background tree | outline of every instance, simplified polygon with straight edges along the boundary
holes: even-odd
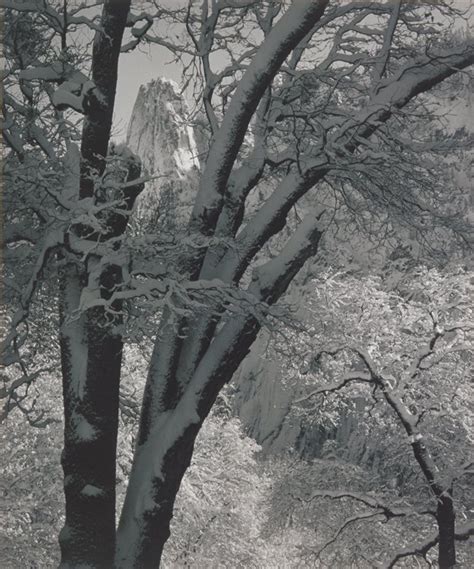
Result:
[[[335,530],[328,538],[308,547],[308,551],[331,565],[339,551],[330,549],[344,533],[357,531],[355,539],[360,543],[360,527],[375,521],[393,524],[402,519],[403,523],[396,531],[404,547],[383,559],[384,566],[394,566],[401,559],[412,556],[425,556],[439,543],[438,565],[442,568],[455,566],[455,540],[465,541],[471,534],[469,478],[472,474],[472,411],[467,393],[471,374],[472,330],[470,315],[472,311],[472,273],[462,268],[440,271],[421,268],[406,275],[396,291],[387,292],[381,279],[355,277],[341,274],[328,278],[326,274],[313,283],[315,302],[308,299],[307,313],[317,314],[325,326],[322,334],[314,324],[307,329],[307,336],[295,337],[298,346],[288,370],[289,380],[310,391],[297,400],[309,422],[326,429],[326,441],[317,451],[315,465],[305,467],[292,483],[284,479],[275,499],[278,504],[283,493],[290,504],[306,504],[306,524],[316,513],[313,501],[343,501],[353,515],[340,518],[335,504]],[[349,549],[356,560],[375,547],[378,551],[391,550],[384,541],[392,538],[388,529],[357,553],[352,545]],[[338,481],[338,471],[346,476],[345,482]],[[307,445],[311,438],[311,430],[306,429]],[[306,457],[316,456],[308,446]],[[327,469],[327,475],[316,474],[323,467]],[[330,400],[318,403],[322,396]],[[414,516],[412,525],[406,516]]]

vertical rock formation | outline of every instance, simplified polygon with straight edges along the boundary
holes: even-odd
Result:
[[[134,106],[127,133],[127,146],[141,158],[144,172],[152,178],[146,185],[137,205],[137,217],[142,221],[155,222],[159,220],[162,230],[167,228],[166,224],[185,224],[188,211],[197,188],[199,167],[198,153],[193,126],[188,123],[189,110],[185,100],[179,89],[178,85],[169,79],[159,78],[141,86]]]

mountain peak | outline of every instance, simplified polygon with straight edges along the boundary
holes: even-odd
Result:
[[[144,168],[149,175],[155,176],[173,174],[184,178],[188,172],[199,167],[198,154],[193,128],[188,123],[189,110],[186,102],[175,82],[166,78],[160,77],[141,86],[134,106],[127,133],[127,143],[131,150],[140,156]]]
[[[169,79],[160,77],[140,87],[129,124],[127,136],[127,145],[141,160],[144,174],[152,177],[137,200],[136,211],[137,218],[144,220],[153,218],[157,215],[162,216],[166,210],[169,215],[160,224],[161,230],[175,231],[177,226],[184,226],[189,215],[192,200],[197,190],[199,165],[197,145],[193,126],[189,122],[189,108],[177,84]]]

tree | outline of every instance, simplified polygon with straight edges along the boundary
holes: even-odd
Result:
[[[244,435],[239,421],[229,416],[227,400],[222,396],[201,431],[197,441],[192,463],[185,476],[176,504],[171,537],[166,546],[162,562],[164,567],[230,565],[265,566],[267,548],[259,535],[266,513],[261,504],[268,487],[268,481],[256,456],[260,449],[254,440]],[[45,568],[58,564],[57,535],[64,521],[61,479],[60,455],[63,444],[61,429],[49,424],[44,429],[32,429],[17,408],[11,412],[1,433],[3,474],[0,486],[0,504],[2,523],[2,537],[0,541],[0,555],[4,569],[15,569],[19,566]],[[124,353],[125,364],[122,377],[117,491],[118,505],[122,503],[132,460],[135,419],[140,410],[139,399],[133,393],[133,388],[143,383],[145,367],[140,349],[132,345]],[[59,417],[61,412],[60,375],[56,369],[42,386],[38,403],[48,408],[48,416]]]
[[[56,62],[31,61],[15,75],[24,86],[57,86],[46,91],[49,107],[63,112],[70,108],[84,115],[80,151],[65,133],[59,143],[63,169],[49,212],[54,212],[40,242],[35,240],[35,267],[21,294],[21,306],[12,319],[12,332],[5,343],[12,348],[11,362],[21,368],[19,381],[27,385],[33,378],[21,364],[21,334],[46,267],[55,266],[59,273],[60,339],[65,419],[65,444],[63,462],[67,520],[60,536],[62,567],[150,567],[158,565],[169,531],[176,494],[191,460],[195,440],[218,395],[246,355],[270,311],[307,260],[316,254],[335,204],[324,212],[320,202],[333,192],[345,205],[380,215],[406,217],[419,232],[433,218],[444,180],[430,177],[425,163],[404,165],[404,153],[415,159],[417,146],[403,136],[407,114],[416,110],[415,99],[474,62],[472,40],[446,42],[443,24],[425,24],[425,9],[409,4],[359,3],[329,6],[327,0],[297,0],[288,7],[285,2],[226,1],[170,10],[159,5],[135,15],[128,0],[106,0],[100,17],[80,13],[84,6],[3,2],[14,14],[36,13],[51,29],[50,52],[60,52]],[[186,66],[185,77],[195,69],[211,136],[181,254],[163,269],[161,249],[154,250],[155,265],[145,271],[126,231],[134,203],[142,188],[139,163],[128,151],[109,149],[120,50],[130,50],[144,40],[168,47]],[[156,300],[155,310],[160,319],[145,388],[133,465],[117,532],[115,528],[115,479],[120,377],[126,311],[140,296]],[[68,34],[82,25],[95,31],[89,70],[80,71],[66,59]],[[306,199],[312,206],[272,257],[259,255],[275,236],[281,236],[291,212]],[[160,30],[160,21],[188,31],[188,41],[178,44]],[[451,21],[462,15],[445,4],[429,8],[434,17]],[[26,145],[14,145],[13,124],[5,139],[17,161]],[[216,70],[213,53],[224,49],[228,63]],[[245,207],[261,190],[253,215],[245,221]],[[459,235],[466,236],[466,224],[453,227]],[[64,118],[53,116],[48,125],[64,124]],[[418,41],[424,41],[425,53],[420,58]],[[26,142],[37,150],[39,140]],[[127,28],[132,36],[122,44]],[[398,119],[402,127],[388,129]],[[394,178],[386,187],[387,174]]]
[[[393,567],[400,559],[417,555],[425,557],[438,544],[438,565],[442,568],[456,565],[455,542],[465,540],[472,534],[472,523],[468,520],[455,526],[456,510],[464,515],[467,511],[463,487],[472,470],[469,427],[473,418],[467,393],[472,349],[472,272],[459,268],[441,273],[436,270],[419,269],[410,279],[406,277],[399,288],[404,294],[383,291],[376,280],[357,281],[354,277],[329,279],[322,285],[316,296],[334,299],[332,303],[316,302],[320,316],[327,324],[326,334],[313,337],[312,341],[321,348],[305,362],[312,371],[311,376],[325,379],[299,400],[300,404],[312,401],[311,413],[315,411],[314,398],[352,388],[352,398],[364,398],[369,415],[366,419],[367,436],[376,441],[375,450],[383,451],[382,441],[387,440],[393,454],[402,445],[401,456],[407,453],[403,449],[409,443],[418,472],[415,482],[418,492],[409,497],[398,481],[399,491],[414,504],[412,508],[394,507],[393,498],[383,497],[382,486],[376,494],[362,494],[358,488],[310,490],[311,500],[318,497],[353,500],[367,506],[372,514],[383,516],[388,520],[422,511],[437,522],[437,531],[429,533],[418,543],[403,548],[386,561],[386,567]],[[363,513],[344,522],[344,526],[364,518]],[[391,413],[377,411],[382,402]],[[343,312],[346,316],[345,326],[339,326]],[[422,498],[424,484],[430,492]],[[361,309],[370,299],[370,309]],[[333,295],[327,295],[327,288],[333,289]],[[335,541],[331,539],[320,551]],[[392,477],[397,471],[390,469]]]

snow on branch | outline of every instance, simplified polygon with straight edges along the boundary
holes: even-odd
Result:
[[[361,503],[376,511],[370,511],[352,516],[344,521],[329,540],[318,550],[313,552],[317,558],[331,545],[335,543],[341,534],[348,526],[360,521],[371,519],[378,516],[384,516],[386,521],[400,517],[426,515],[435,516],[435,512],[430,510],[415,510],[411,508],[396,508],[389,505],[377,498],[356,492],[322,490],[313,493],[308,497],[303,500],[307,502],[320,498],[328,498],[332,500],[347,499]]]
[[[341,148],[354,149],[356,144],[353,140],[356,133],[359,138],[366,138],[375,132],[379,126],[390,118],[395,110],[402,108],[418,95],[430,89],[452,75],[474,63],[474,40],[467,40],[464,46],[431,53],[413,60],[401,67],[398,71],[381,83],[376,93],[364,109],[346,121],[335,133],[328,136],[328,144],[333,145],[338,144]]]
[[[216,135],[209,152],[206,168],[202,176],[200,186],[191,218],[190,227],[200,233],[212,234],[222,207],[223,196],[227,182],[251,119],[261,98],[286,58],[292,50],[306,35],[317,22],[326,8],[327,0],[304,0],[293,4],[268,35],[239,83],[220,128]]]
[[[313,492],[310,497],[303,500],[306,501],[311,501],[317,498],[344,499],[350,499],[361,503],[374,509],[380,510],[380,513],[384,515],[387,520],[397,517],[403,517],[413,515],[425,515],[434,516],[435,512],[431,510],[414,510],[411,508],[395,508],[378,499],[368,495],[356,492],[342,491],[320,490],[322,491]]]
[[[28,12],[40,14],[46,17],[51,28],[60,34],[63,33],[66,26],[74,25],[85,25],[91,29],[96,30],[101,30],[101,27],[94,21],[98,18],[89,18],[83,15],[79,15],[81,11],[90,9],[86,2],[81,2],[76,6],[72,7],[66,15],[66,21],[62,11],[56,10],[50,3],[43,0],[27,0],[19,2],[18,0],[0,0],[0,7],[18,12]],[[97,3],[102,3],[102,0]]]
[[[52,231],[46,235],[40,248],[37,259],[30,278],[22,293],[21,301],[21,305],[12,318],[11,329],[9,333],[1,344],[1,349],[4,356],[8,353],[11,345],[18,337],[18,328],[28,317],[30,304],[41,280],[42,274],[51,255],[56,249],[64,244],[64,234],[62,230],[58,229]]]
[[[442,481],[440,471],[433,459],[425,443],[424,436],[418,429],[422,416],[412,414],[399,393],[398,382],[395,377],[384,374],[379,371],[376,364],[371,357],[368,351],[356,345],[348,345],[325,351],[333,355],[345,351],[351,351],[358,355],[367,370],[367,377],[364,373],[362,377],[379,388],[388,404],[393,410],[409,438],[414,456],[434,496],[438,499],[442,498],[446,490],[446,484]],[[350,376],[347,381],[343,378],[335,384],[335,391],[350,381]],[[313,395],[309,393],[309,396],[303,397],[302,402]],[[314,394],[318,394],[322,389],[318,389]]]
[[[322,179],[328,170],[325,156],[310,162],[307,166],[307,171],[302,173],[293,171],[286,175],[268,199],[259,209],[253,218],[244,227],[237,236],[235,248],[229,249],[220,262],[217,271],[225,275],[225,279],[234,280],[239,280],[253,257],[270,238],[284,227],[286,217],[291,208],[314,184],[318,179]],[[305,175],[309,170],[312,175]]]
[[[379,516],[384,514],[379,511],[371,512],[373,511],[369,511],[363,513],[352,516],[344,521],[329,540],[318,550],[313,552],[316,556],[317,559],[319,559],[322,553],[331,545],[335,543],[343,531],[348,527],[355,523],[369,519]]]
[[[37,80],[41,81],[59,83],[59,87],[51,94],[51,103],[59,110],[63,110],[67,108],[71,108],[77,112],[84,113],[87,107],[87,101],[95,87],[94,83],[85,75],[70,65],[60,61],[44,66],[33,67],[20,71],[18,79],[30,81]]]
[[[437,319],[432,314],[433,324],[433,331],[432,335],[425,346],[418,352],[413,361],[408,372],[409,379],[415,379],[421,372],[432,368],[443,360],[447,355],[458,352],[467,351],[471,351],[471,347],[467,344],[462,344],[450,347],[436,356],[436,346],[438,342],[451,332],[461,331],[466,332],[474,329],[470,323],[462,322],[441,327],[438,323]]]
[[[318,249],[320,240],[323,234],[324,228],[321,217],[324,212],[313,210],[308,213],[298,226],[279,254],[254,270],[249,291],[256,295],[259,299],[269,304],[276,302],[286,290],[292,280],[305,263],[307,259],[315,255]]]
[[[383,43],[380,53],[377,56],[377,61],[375,67],[373,80],[377,82],[381,81],[385,73],[389,59],[392,42],[399,18],[402,0],[396,0],[391,8],[391,12],[386,31],[384,36]]]
[[[407,557],[412,557],[416,556],[426,558],[429,551],[439,543],[439,535],[436,533],[422,542],[405,548],[399,551],[386,565],[386,569],[391,569],[396,566],[399,561]],[[474,535],[474,522],[467,522],[469,523],[459,525],[456,529],[454,537],[456,541],[465,541]]]
[[[391,569],[403,558],[416,556],[424,558],[426,561],[426,557],[429,551],[438,544],[439,540],[439,535],[436,534],[422,542],[418,544],[405,548],[396,554],[386,566],[386,569]]]
[[[305,402],[318,395],[324,395],[328,393],[332,393],[338,391],[349,384],[354,383],[373,383],[372,377],[369,373],[365,374],[358,372],[344,374],[340,380],[329,384],[319,388],[298,399],[294,400],[295,405]]]
[[[30,386],[42,375],[46,373],[53,373],[54,367],[47,367],[39,369],[32,373],[28,372],[25,365],[20,362],[22,371],[22,375],[12,381],[8,385],[8,377],[2,374],[1,378],[4,384],[0,391],[0,399],[7,399],[0,413],[0,424],[7,418],[10,412],[17,408],[22,412],[31,426],[38,428],[43,428],[50,424],[59,421],[48,418],[44,419],[44,411],[35,412],[35,398],[28,408],[22,403],[27,399]],[[23,387],[23,394],[18,393]]]
[[[428,57],[420,58],[407,64],[392,77],[383,82],[377,94],[373,96],[365,108],[352,118],[345,121],[338,127],[326,125],[326,131],[331,126],[332,132],[328,132],[326,145],[320,149],[318,157],[307,157],[299,163],[299,171],[292,171],[285,177],[247,225],[243,228],[237,239],[238,256],[230,249],[219,263],[227,278],[239,279],[253,257],[268,239],[283,228],[288,213],[294,205],[309,189],[322,180],[330,170],[339,166],[343,156],[352,155],[362,140],[367,138],[392,116],[393,112],[407,104],[415,96],[429,89],[474,61],[474,48],[472,42],[461,48],[457,48]]]

